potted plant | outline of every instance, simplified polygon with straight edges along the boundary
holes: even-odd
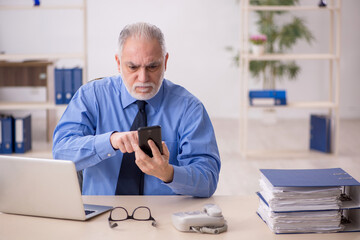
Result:
[[[288,14],[288,11],[255,11],[257,18],[256,24],[259,32],[266,36],[266,41],[265,52],[272,54],[276,53],[280,54],[292,49],[295,44],[300,40],[306,40],[309,44],[314,38],[310,30],[306,27],[305,22],[302,18],[295,16],[291,16],[289,22],[281,25],[276,22],[277,16]],[[276,89],[276,81],[280,80],[285,77],[291,80],[295,79],[300,71],[300,68],[295,61],[250,61],[250,71],[252,76],[263,81],[263,89]],[[295,5],[299,3],[299,0],[250,0],[251,5]]]
[[[255,11],[257,18],[256,24],[258,32],[262,35],[266,36],[266,42],[264,52],[271,54],[280,54],[292,49],[299,40],[305,40],[310,44],[314,39],[312,34],[305,24],[304,20],[296,16],[291,16],[290,21],[282,25],[278,24],[276,20],[277,20],[279,16],[288,14],[288,11]],[[250,62],[249,70],[254,78],[262,81],[262,89],[276,89],[276,81],[280,81],[285,77],[290,80],[295,80],[301,70],[295,61],[261,61],[258,60]],[[298,4],[300,0],[250,0],[251,5],[281,5],[290,6]],[[233,57],[233,61],[239,66],[240,58],[238,51]],[[226,49],[233,52],[234,48],[229,45]],[[250,37],[250,42],[253,43],[253,42]],[[256,44],[252,44],[253,47]]]
[[[267,38],[267,36],[262,34],[257,34],[259,35],[253,35],[250,37],[250,41],[252,45],[252,53],[255,55],[260,55],[264,54],[265,50],[265,45]]]
[[[281,54],[292,49],[299,40],[305,40],[310,44],[314,39],[312,34],[305,24],[305,22],[302,18],[292,15],[286,18],[287,22],[282,24],[278,23],[284,21],[278,21],[280,17],[290,13],[287,11],[255,11],[257,18],[256,23],[258,33],[266,37],[266,44],[263,43],[264,51],[268,54]],[[276,90],[276,82],[285,78],[289,80],[295,80],[301,70],[295,61],[286,61],[274,60],[270,61],[262,60],[252,60],[249,65],[249,69],[252,76],[254,78],[262,81],[262,88],[265,90]],[[250,0],[250,4],[252,5],[277,6],[275,5],[290,6],[297,5],[300,0]],[[267,123],[272,123],[276,122],[276,113],[275,108],[264,108],[263,115],[263,121]],[[239,52],[232,58],[238,67],[239,66],[240,58]],[[249,42],[250,41],[253,47],[257,41],[253,41],[250,36]],[[235,49],[231,47],[227,47],[227,50],[232,51]],[[253,53],[256,54],[257,52],[253,48]]]

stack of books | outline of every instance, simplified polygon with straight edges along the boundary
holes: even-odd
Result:
[[[257,194],[259,197],[259,205],[257,213],[274,233],[323,233],[349,231],[360,231],[360,183],[339,167],[329,169],[303,169],[299,170],[291,169],[261,169],[260,190]]]

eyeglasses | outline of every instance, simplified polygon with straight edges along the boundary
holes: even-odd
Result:
[[[151,212],[149,208],[145,206],[140,206],[136,208],[135,208],[131,215],[129,215],[127,210],[123,207],[116,207],[111,210],[110,213],[108,220],[110,228],[114,228],[118,226],[119,225],[115,222],[121,221],[128,220],[126,219],[131,219],[139,221],[153,221],[152,226],[156,227],[156,220],[152,217]]]

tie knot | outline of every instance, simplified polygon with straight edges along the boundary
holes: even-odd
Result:
[[[146,101],[141,100],[137,100],[136,103],[140,112],[144,112],[145,110]]]

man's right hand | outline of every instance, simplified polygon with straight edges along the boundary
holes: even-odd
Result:
[[[133,143],[138,143],[138,136],[137,131],[131,131],[127,132],[114,132],[110,137],[110,142],[113,148],[115,149],[119,149],[122,153],[126,153],[126,152],[130,153],[134,152],[134,150],[132,146]]]

